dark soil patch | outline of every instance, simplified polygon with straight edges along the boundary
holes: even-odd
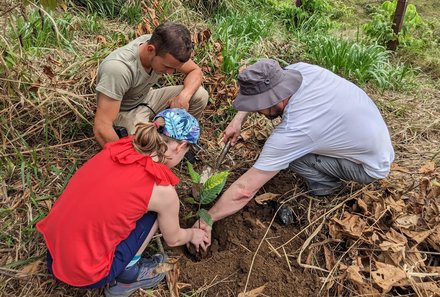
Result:
[[[214,224],[212,245],[208,254],[203,260],[196,261],[186,253],[178,251],[183,254],[180,260],[180,273],[179,282],[191,284],[191,289],[201,291],[208,296],[236,296],[244,290],[251,267],[252,269],[247,286],[247,292],[264,285],[264,296],[315,296],[319,294],[320,285],[316,273],[305,271],[296,262],[297,250],[303,241],[299,239],[286,246],[286,253],[280,248],[277,255],[270,246],[277,247],[284,243],[294,236],[299,230],[298,226],[293,225],[287,226],[280,225],[276,219],[272,224],[269,231],[264,240],[263,239],[267,229],[270,225],[276,210],[273,206],[265,205],[259,205],[253,200],[241,211]],[[267,185],[265,189],[272,189],[272,192],[282,194],[292,189],[292,176],[283,174]],[[263,241],[252,266],[253,257],[262,239]],[[290,268],[286,259],[289,258]]]

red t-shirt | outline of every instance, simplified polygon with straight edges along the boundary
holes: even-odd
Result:
[[[73,176],[62,194],[57,200],[47,217],[38,223],[36,227],[43,235],[50,253],[53,259],[52,269],[55,276],[62,281],[73,286],[84,286],[92,284],[107,276],[111,267],[116,246],[127,237],[135,227],[137,221],[146,213],[154,184],[161,185],[175,185],[180,181],[165,164],[154,162],[150,156],[139,154],[133,147],[130,136],[106,145],[104,149],[83,165]]]

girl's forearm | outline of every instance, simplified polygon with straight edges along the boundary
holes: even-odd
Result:
[[[164,238],[168,246],[172,247],[179,246],[183,245],[191,241],[193,234],[193,230],[191,229],[186,229],[180,228],[180,229],[176,235],[171,239]]]

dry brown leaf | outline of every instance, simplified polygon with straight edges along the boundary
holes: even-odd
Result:
[[[244,292],[238,294],[238,297],[257,297],[263,294],[264,288],[265,290],[265,285],[262,286],[257,288],[256,288],[250,291],[244,293]]]
[[[401,269],[393,265],[385,264],[387,263],[376,262],[377,271],[371,271],[371,276],[376,284],[383,289],[383,293],[387,293],[391,290],[393,286],[398,286],[401,281],[407,277],[405,272]]]
[[[357,284],[365,284],[364,278],[360,273],[360,269],[358,266],[352,265],[347,268],[347,278],[351,281]]]
[[[24,277],[26,276],[37,272],[39,268],[39,266],[42,262],[42,260],[38,260],[34,262],[32,262],[24,266],[16,275],[18,277]]]
[[[385,205],[389,206],[392,209],[397,213],[401,213],[405,208],[406,206],[405,202],[401,199],[398,199],[396,200],[391,197],[387,197],[386,199],[385,197]]]
[[[343,234],[342,234],[340,226],[337,223],[330,221],[328,227],[329,231],[329,235],[330,235],[332,239],[339,240],[343,238]]]
[[[101,44],[105,44],[107,43],[106,38],[102,35],[97,35],[96,38],[96,43]]]
[[[352,265],[347,268],[347,278],[355,285],[358,294],[367,296],[377,297],[381,296],[380,292],[376,289],[369,283],[364,282],[364,278],[360,272],[360,271],[359,267],[355,265]]]
[[[373,214],[375,219],[377,220],[382,216],[385,209],[385,208],[382,203],[383,202],[374,202],[373,205]]]
[[[395,221],[395,226],[399,228],[409,229],[416,226],[420,218],[420,215],[416,214],[406,214],[398,217]]]
[[[382,236],[385,240],[378,246],[380,246],[382,251],[386,251],[401,252],[405,250],[405,247],[407,243],[407,239],[405,236],[391,228],[389,232]]]
[[[171,263],[167,262],[165,262],[160,264],[154,269],[154,273],[158,273],[156,274],[167,272],[173,270],[175,265]]]
[[[422,255],[417,248],[418,247],[412,247],[409,251],[406,256],[405,263],[411,267],[411,269],[418,269],[421,267],[426,267],[424,262],[426,259]]]
[[[332,221],[338,224],[342,229],[342,231],[348,235],[358,238],[359,237],[366,231],[371,228],[364,220],[357,215],[348,213],[349,212],[344,212],[343,219],[341,220],[337,218],[332,218]]]
[[[363,199],[359,198],[357,199],[357,203],[359,207],[363,212],[363,214],[369,214],[368,206],[366,202]]]
[[[416,292],[418,292],[421,294],[417,296],[420,296],[427,297],[440,296],[440,288],[437,282],[422,282],[420,283],[413,283],[412,286],[417,288]]]
[[[404,173],[412,173],[409,170],[403,167],[402,167],[396,163],[392,163],[391,166],[391,171],[398,171]]]
[[[418,170],[419,173],[424,174],[429,174],[435,171],[435,163],[434,161],[430,161],[426,163]]]
[[[437,225],[433,230],[432,234],[431,234],[426,238],[426,242],[433,248],[438,252],[440,252],[440,225]]]
[[[265,204],[266,201],[274,200],[279,196],[280,196],[279,194],[269,193],[265,193],[260,195],[255,198],[256,203],[260,204],[261,205]]]
[[[324,246],[324,252],[326,269],[329,271],[331,271],[334,266],[335,261],[334,256],[331,250],[325,245]]]
[[[402,229],[402,231],[405,235],[418,243],[418,244],[424,241],[427,237],[431,235],[434,230],[416,231],[414,231]]]
[[[253,131],[251,129],[247,129],[240,133],[241,138],[245,141],[247,141],[253,137]]]

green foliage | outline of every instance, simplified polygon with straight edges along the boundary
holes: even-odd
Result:
[[[97,14],[89,14],[89,15],[81,17],[78,22],[79,22],[80,27],[83,32],[91,34],[95,34],[101,31],[104,27],[102,22],[100,18]]]
[[[409,78],[413,72],[409,66],[401,64],[393,65],[390,61],[390,52],[386,50],[383,46],[375,44],[371,45],[367,45],[340,38],[318,36],[307,41],[309,57],[318,64],[332,71],[340,74],[348,78],[354,79],[363,84],[371,81],[381,88],[401,89]]]
[[[215,174],[208,178],[204,184],[202,190],[200,194],[200,198],[199,200],[201,204],[208,204],[215,200],[215,199],[221,191],[223,188],[227,179],[229,172],[225,171],[220,172],[216,173]]]
[[[259,11],[236,11],[226,15],[222,14],[218,14],[213,17],[213,25],[216,29],[213,35],[213,39],[221,41],[222,47],[222,56],[223,58],[221,66],[223,72],[235,77],[238,72],[240,61],[245,58],[253,44],[259,42],[268,35],[272,25],[272,20],[265,14]]]
[[[192,182],[195,183],[200,183],[201,176],[195,171],[191,163],[187,161],[186,161],[188,169],[188,172]]]
[[[61,44],[68,48],[71,48],[70,40],[73,35],[71,28],[72,15],[68,13],[61,14],[54,18],[52,11],[45,12],[52,18],[49,18],[41,9],[33,9],[28,12],[19,16],[13,15],[10,19],[8,31],[11,39],[19,41],[20,45],[26,50],[39,50],[42,48],[49,48],[53,47],[55,41],[59,40]]]
[[[401,31],[397,37],[395,35],[392,28],[393,20],[397,4],[397,0],[386,1],[380,6],[373,9],[371,15],[371,21],[364,25],[363,29],[368,38],[380,44],[385,45],[390,41],[398,38],[399,45],[404,46],[408,46],[421,47],[429,43],[432,37],[432,31],[417,12],[415,5],[409,3],[407,6]]]
[[[139,0],[132,1],[120,0],[74,0],[73,3],[77,5],[85,7],[90,13],[99,15],[104,18],[113,19],[118,19],[126,21],[131,24],[135,24],[139,23],[142,19],[142,9]]]
[[[196,215],[201,219],[207,224],[212,227],[213,223],[212,217],[210,215],[207,210],[203,209],[200,209],[197,213]]]
[[[201,208],[201,205],[212,203],[218,196],[224,187],[228,176],[230,172],[224,171],[215,173],[208,178],[202,185],[201,181],[201,177],[193,168],[192,164],[187,161],[188,172],[193,183],[193,194],[195,197],[186,198],[185,202],[192,204],[198,204],[198,211],[196,216],[200,218],[207,223],[212,226],[212,219],[208,212],[205,209]]]
[[[286,27],[290,32],[298,32],[299,29],[302,33],[322,31],[326,32],[332,27],[332,23],[330,19],[333,13],[332,6],[325,0],[315,0],[303,1],[303,4],[299,7],[295,6],[295,1],[277,0],[265,0],[274,11],[274,13],[277,17]]]

